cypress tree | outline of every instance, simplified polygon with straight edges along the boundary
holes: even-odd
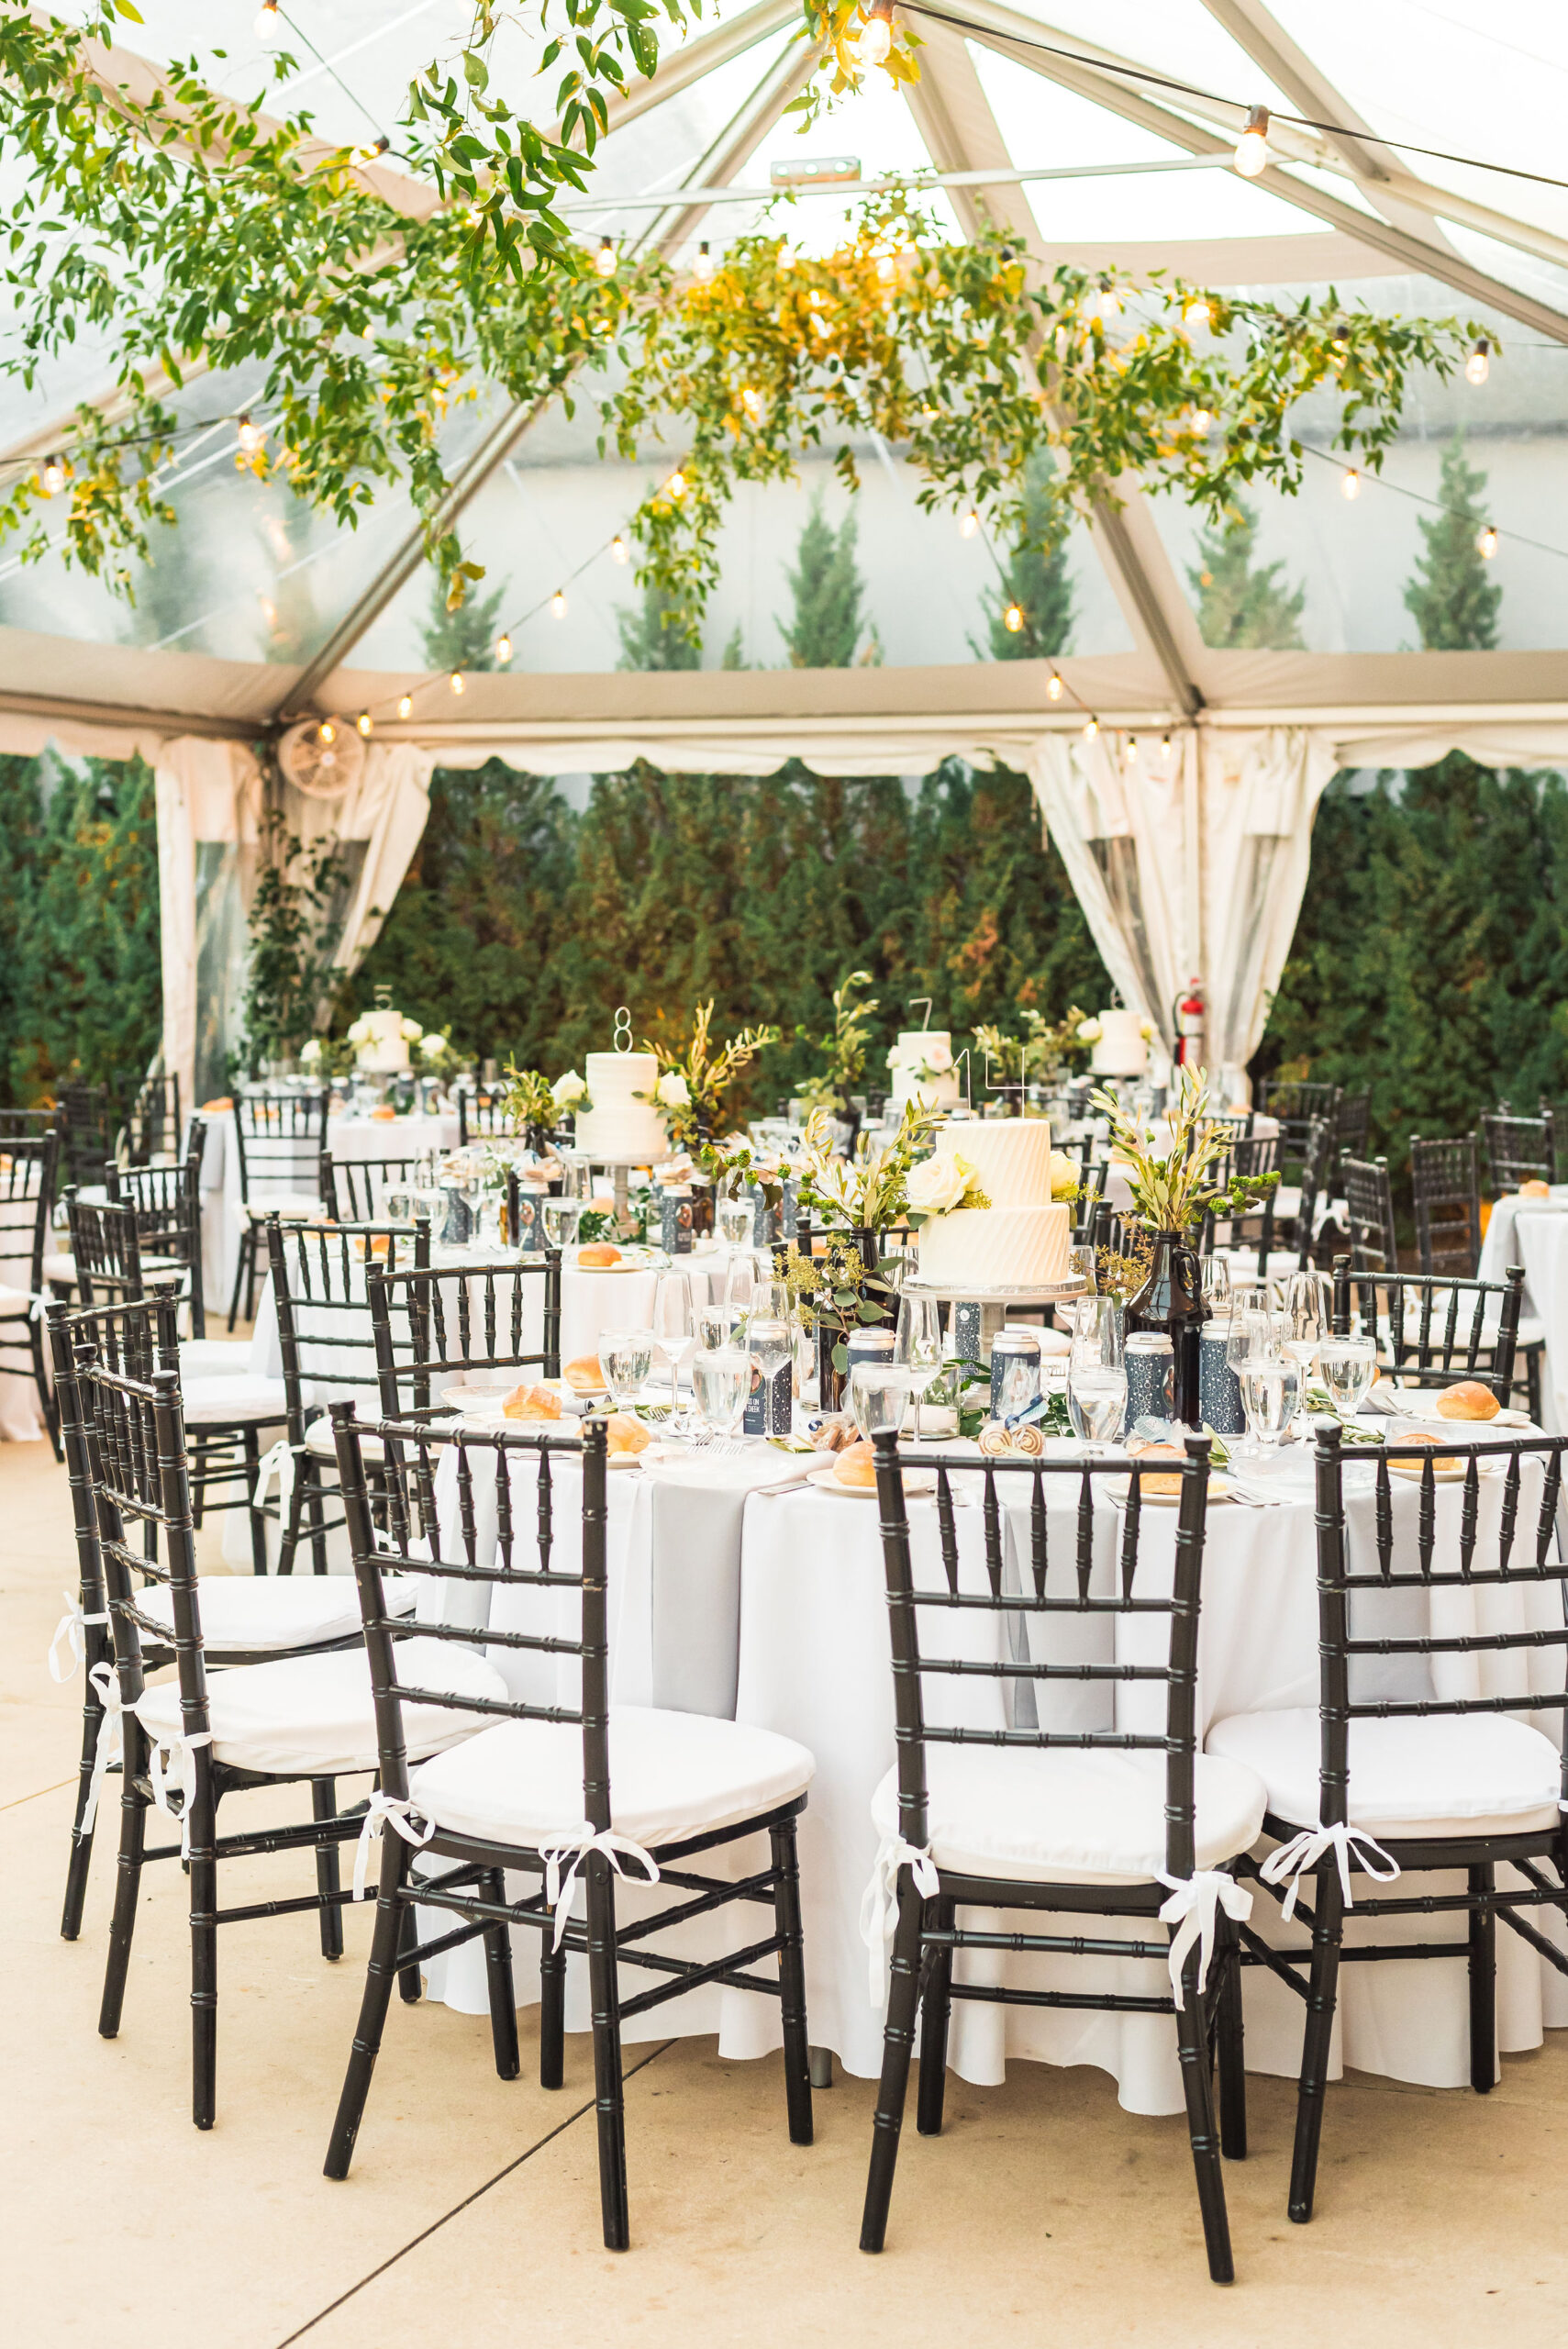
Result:
[[[1199,531],[1199,565],[1187,571],[1204,643],[1216,648],[1296,649],[1303,645],[1298,621],[1305,601],[1305,587],[1289,592],[1280,580],[1283,561],[1253,568],[1252,559],[1258,529],[1258,514],[1238,496],[1224,523]]]
[[[495,648],[502,604],[510,584],[504,580],[489,596],[480,596],[472,586],[461,606],[448,609],[446,590],[438,574],[432,573],[429,613],[421,632],[426,664],[433,671],[490,673],[496,668]]]
[[[701,667],[701,648],[692,640],[680,623],[680,607],[668,592],[651,581],[645,587],[639,607],[618,607],[616,614],[622,651],[617,667],[623,671],[693,671]],[[726,656],[725,666],[739,666]]]
[[[1488,475],[1467,463],[1462,431],[1457,430],[1443,452],[1440,487],[1442,513],[1418,522],[1426,551],[1417,561],[1416,574],[1404,589],[1404,602],[1416,619],[1423,650],[1495,649],[1501,589],[1478,550],[1478,533],[1488,518],[1478,495],[1486,487]]]
[[[786,573],[795,604],[792,622],[777,621],[793,667],[810,669],[846,668],[855,664],[861,649],[862,584],[856,562],[857,525],[853,512],[847,515],[837,535],[825,518],[820,495],[815,500],[798,541],[796,565]],[[873,666],[880,662],[880,648],[873,629],[865,656]]]
[[[1027,464],[1024,482],[1024,512],[1019,534],[1003,571],[1000,590],[984,594],[991,660],[1013,660],[1061,654],[1069,650],[1072,631],[1073,595],[1064,540],[1052,533],[1061,529],[1045,487],[1052,471],[1048,452],[1038,452]],[[1006,628],[1003,614],[1014,603],[1023,611],[1024,626],[1015,632]],[[971,639],[977,658],[987,657]]]

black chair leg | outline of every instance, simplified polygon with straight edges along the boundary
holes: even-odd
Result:
[[[61,1937],[72,1943],[80,1935],[93,1846],[93,1830],[83,1827],[91,1784],[103,1711],[96,1686],[88,1678],[83,1707],[82,1748],[65,1895],[61,1927]],[[104,1657],[104,1651],[91,1631],[87,1635],[85,1667],[89,1673]]]
[[[553,1949],[549,1930],[540,1934],[540,1959],[539,2083],[544,2089],[559,2089],[563,2084],[564,2013],[567,1963],[566,1951]]]
[[[919,2134],[939,2135],[942,2128],[951,2007],[951,1950],[943,1946],[928,1952],[925,1962],[920,2007],[919,2075],[917,2087],[917,2123]],[[940,1931],[953,1930],[956,1904],[943,1898],[935,1904],[932,1921]]]
[[[1525,1363],[1527,1384],[1527,1400],[1529,1418],[1536,1427],[1541,1426],[1542,1394],[1541,1367],[1543,1348],[1532,1347],[1525,1351]]]
[[[248,1256],[253,1246],[252,1229],[248,1222],[242,1231],[237,1263],[235,1281],[228,1319],[228,1330],[232,1334],[238,1318],[239,1299],[247,1268]]]
[[[1177,2040],[1195,2178],[1211,2278],[1220,2284],[1235,2280],[1214,2106],[1213,2084],[1204,2000],[1196,1987],[1198,1954],[1190,1952],[1184,1973],[1184,2006],[1176,2013]]]
[[[484,1936],[488,1995],[496,2076],[505,2080],[516,2079],[521,2073],[509,1924],[503,1921],[487,1926]],[[498,1904],[506,1901],[504,1873],[497,1869],[489,1872],[482,1880],[484,1897]]]
[[[587,1935],[594,2047],[603,2237],[606,2248],[624,2251],[629,2247],[629,2221],[627,2176],[614,1890],[609,1862],[601,1852],[589,1853],[586,1866]]]
[[[1489,2094],[1496,2084],[1496,1910],[1472,1906],[1469,1914],[1468,1953],[1471,2085],[1477,2094]],[[1473,1904],[1496,1888],[1496,1866],[1489,1863],[1468,1868],[1468,1895]]]
[[[317,1887],[323,1903],[319,1914],[321,1952],[324,1957],[334,1962],[344,1954],[342,1912],[334,1897],[340,1890],[339,1849],[338,1843],[323,1842],[316,1850]],[[312,1815],[317,1824],[336,1817],[336,1787],[332,1777],[311,1781]]]
[[[327,1547],[326,1513],[322,1465],[307,1455],[300,1464],[305,1487],[306,1508],[309,1517],[313,1571],[318,1576],[327,1575],[328,1568]]]
[[[1311,2219],[1329,2059],[1342,1928],[1342,1895],[1337,1866],[1331,1859],[1319,1869],[1316,1878],[1312,1956],[1288,2209],[1292,2221],[1304,2224]]]
[[[193,2118],[197,2130],[211,2130],[216,2117],[216,2070],[217,2009],[217,1877],[214,1809],[209,1793],[206,1800],[197,1799],[193,1809],[189,1879],[192,1976],[191,1998],[193,2038]],[[187,1760],[185,1805],[190,1807],[194,1793],[191,1763]]]
[[[1222,1968],[1218,2004],[1217,2042],[1221,2152],[1227,2159],[1240,2160],[1247,2156],[1247,2132],[1242,1983],[1240,1940],[1233,1922],[1226,1920],[1229,1928],[1219,1954]]]
[[[780,1956],[783,2042],[789,2134],[792,2143],[806,2145],[813,2143],[814,2132],[810,2080],[795,1820],[790,1820],[770,1830],[772,1859],[777,1879],[774,1893],[775,1930],[784,1944]]]
[[[116,2038],[119,2028],[139,1896],[139,1883],[145,1848],[146,1804],[132,1783],[139,1773],[146,1771],[146,1738],[131,1714],[122,1718],[124,1751],[120,1811],[120,1833],[114,1903],[98,2029],[104,2038]]]
[[[890,1994],[860,2245],[862,2251],[880,2252],[884,2247],[911,2060],[919,1982],[923,1905],[907,1866],[900,1871],[899,1912],[892,1960]]]
[[[268,1570],[265,1514],[254,1500],[260,1464],[260,1439],[256,1427],[246,1427],[240,1434],[246,1484],[243,1502],[249,1516],[253,1575],[263,1577]]]
[[[415,1908],[410,1902],[402,1904],[399,1942],[400,1959],[405,1960],[418,1947],[418,1926]],[[419,1965],[402,1963],[397,1973],[400,1999],[406,2004],[419,2003],[422,1998],[422,1978]]]
[[[55,1459],[59,1463],[63,1459],[57,1407],[50,1385],[43,1348],[41,1324],[31,1320],[28,1330],[34,1379],[39,1396],[40,1408]]]
[[[382,1838],[383,1857],[376,1913],[359,2021],[324,2165],[324,2175],[338,2181],[347,2177],[381,2043],[395,1978],[406,1941],[405,1927],[413,1911],[401,1897],[407,1875],[407,1847],[401,1837],[386,1831]]]

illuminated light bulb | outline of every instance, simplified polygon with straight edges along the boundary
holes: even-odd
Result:
[[[552,596],[550,603],[550,609],[552,617],[558,620],[562,619],[567,614],[567,600],[563,589],[558,589]]]
[[[741,406],[749,421],[754,424],[760,422],[763,412],[763,402],[762,393],[753,387],[743,387],[740,395]]]
[[[1125,763],[1129,766],[1136,763],[1138,756],[1138,742],[1136,735],[1128,735],[1124,750]]]
[[[369,712],[362,709],[359,714],[356,722],[358,731],[362,738],[367,738],[372,734],[373,722]]]
[[[355,150],[356,161],[362,164],[367,164],[375,161],[389,151],[390,140],[386,134],[382,134],[373,142],[362,144]]]
[[[1116,291],[1108,286],[1104,286],[1100,291],[1094,304],[1094,307],[1102,320],[1119,317],[1121,309],[1121,301]]]
[[[624,538],[618,532],[611,540],[609,551],[612,559],[617,564],[624,565],[629,561],[629,550]]]
[[[1022,631],[1025,625],[1025,615],[1022,607],[1016,600],[1006,606],[1003,615],[1003,623],[1008,632],[1016,634]]]
[[[977,533],[980,528],[980,518],[976,509],[971,508],[962,518],[959,524],[960,536],[966,540],[973,539]]]
[[[1498,534],[1495,527],[1487,522],[1477,535],[1475,543],[1477,551],[1483,560],[1489,561],[1495,557],[1499,544]]]
[[[1161,744],[1161,755],[1162,759],[1169,759],[1172,752],[1172,740],[1169,732],[1162,735]]]
[[[400,697],[397,707],[398,719],[406,720],[411,717],[413,705],[411,696],[406,694]]]
[[[698,280],[705,283],[711,280],[715,266],[708,241],[700,242],[694,267],[695,274]]]
[[[682,471],[677,468],[670,476],[666,484],[667,492],[670,496],[677,501],[684,495],[687,485],[686,478]]]
[[[500,665],[505,666],[511,661],[513,651],[512,640],[508,633],[504,631],[496,640],[495,649],[495,658]]]
[[[867,69],[884,63],[892,48],[893,18],[892,0],[873,0],[873,5],[867,13],[854,44],[859,64]]]
[[[600,246],[594,259],[594,266],[596,273],[602,278],[607,278],[614,274],[617,265],[617,258],[613,239],[606,235],[602,237]]]
[[[1198,435],[1207,435],[1212,428],[1215,419],[1211,412],[1204,408],[1200,408],[1194,412],[1193,429]]]
[[[1084,740],[1093,740],[1097,738],[1099,731],[1099,723],[1096,717],[1091,715],[1083,728]]]
[[[1346,500],[1352,501],[1359,496],[1362,485],[1362,476],[1356,468],[1349,468],[1344,473],[1341,482],[1341,494]]]
[[[462,696],[465,689],[465,680],[461,671],[455,670],[450,674],[449,684],[453,696]]]
[[[1200,297],[1188,303],[1184,309],[1184,323],[1198,330],[1207,329],[1211,323],[1212,316],[1211,307],[1207,300]]]
[[[1047,686],[1047,697],[1053,702],[1059,701],[1062,696],[1064,690],[1063,682],[1059,674],[1053,670]]]
[[[928,421],[935,418],[936,409],[928,404],[922,404],[920,414],[923,419]]]
[[[245,454],[253,454],[261,446],[264,436],[262,429],[254,424],[249,412],[241,413],[238,421],[237,435],[239,448]]]
[[[1269,161],[1267,142],[1270,120],[1268,108],[1255,105],[1250,111],[1245,128],[1235,150],[1235,168],[1241,176],[1253,180],[1262,173]]]
[[[1478,386],[1486,383],[1489,373],[1489,342],[1485,339],[1478,340],[1466,361],[1464,371],[1466,380],[1473,385]]]
[[[330,746],[336,740],[336,729],[333,724],[329,721],[323,721],[318,729],[318,739],[323,745]]]
[[[45,497],[51,498],[60,493],[66,486],[67,473],[63,459],[56,452],[48,458],[39,474],[39,484]]]
[[[282,37],[283,24],[278,0],[264,0],[254,24],[254,36],[264,45],[269,46]]]

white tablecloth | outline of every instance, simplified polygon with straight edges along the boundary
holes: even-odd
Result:
[[[44,1439],[46,1432],[39,1407],[37,1386],[28,1364],[28,1324],[26,1317],[7,1317],[5,1330],[7,1350],[0,1361],[0,1441],[31,1441]],[[33,1284],[32,1252],[38,1208],[37,1198],[0,1199],[0,1286],[31,1295]],[[67,1244],[62,1236],[57,1241],[52,1234],[46,1238],[46,1251]],[[45,1331],[45,1360],[49,1353]]]
[[[893,1704],[883,1571],[875,1502],[803,1490],[753,1494],[745,1504],[738,1556],[702,1555],[699,1541],[731,1540],[728,1522],[660,1524],[647,1478],[629,1471],[611,1477],[611,1690],[617,1702],[673,1703],[725,1714],[729,1609],[739,1615],[734,1717],[799,1739],[817,1761],[800,1839],[810,2035],[862,2076],[879,2069],[882,2016],[870,2005],[859,1909],[875,1851],[870,1798],[894,1760]],[[1318,1690],[1316,1560],[1311,1497],[1305,1483],[1296,1497],[1270,1509],[1219,1504],[1211,1514],[1200,1653],[1200,1712],[1204,1725],[1238,1710],[1316,1705]],[[1173,2032],[1166,2019],[956,2003],[949,2061],[977,2084],[1000,2080],[1007,2055],[1097,2065],[1117,2077],[1123,2104],[1142,2112],[1183,2110]],[[1469,2079],[1466,1976],[1463,1960],[1344,1969],[1334,2061],[1428,2085],[1458,2086]],[[1568,1986],[1507,1930],[1497,1937],[1499,2044],[1507,2051],[1539,2044],[1543,2025],[1568,2026]],[[707,1989],[659,2011],[658,2032],[718,2032],[723,2054],[752,2056],[777,2043],[777,2015],[742,1994]],[[1157,1964],[970,1958],[974,1980],[1009,1978],[1041,1987],[1159,1990],[1164,1975]],[[1289,2076],[1300,2062],[1301,2004],[1259,1968],[1246,1973],[1248,2064]],[[473,1947],[434,1963],[429,1994],[469,2012],[484,2011],[484,1961]],[[933,1621],[957,1625],[967,1652],[999,1660],[1008,1619],[978,1614],[929,1620],[923,1635],[939,1653]],[[1175,1514],[1148,1510],[1140,1575],[1169,1587]],[[983,1527],[977,1508],[958,1515],[961,1572],[970,1587],[983,1587]],[[1540,1593],[1461,1594],[1441,1603],[1476,1611],[1476,1628],[1500,1628],[1486,1609],[1540,1607]],[[916,1503],[910,1515],[917,1576],[937,1575],[935,1510]],[[1051,1511],[1052,1547],[1068,1567],[1077,1486],[1069,1480]],[[1101,1688],[1073,1687],[1052,1698],[1062,1720],[1104,1699]],[[1495,1475],[1482,1485],[1481,1542],[1494,1536],[1502,1485]],[[1100,1510],[1096,1574],[1110,1574],[1118,1518]],[[518,1935],[518,1995],[533,1997],[538,1947]],[[1431,1938],[1430,1920],[1385,1920],[1375,1938]],[[1356,1626],[1358,1636],[1421,1629],[1401,1598],[1399,1620]],[[1003,1703],[1000,1685],[963,1684],[965,1706]],[[1402,1487],[1394,1496],[1396,1526],[1415,1516],[1416,1493]],[[1458,1517],[1460,1488],[1438,1487],[1439,1518]],[[574,1983],[569,2027],[586,2020],[585,1993]],[[1028,1523],[1009,1511],[1018,1556],[1027,1556]],[[1105,1622],[1073,1631],[1080,1643],[1113,1635]],[[943,1683],[927,1684],[930,1719],[947,1698]],[[736,1871],[762,1864],[750,1845],[730,1857]],[[1284,1473],[1304,1477],[1311,1464],[1304,1449]],[[683,1654],[690,1661],[679,1696],[671,1676]],[[1259,1899],[1256,1920],[1270,1932],[1272,1906]],[[703,1950],[723,1947],[706,1920]],[[1411,1890],[1452,1888],[1425,1878]],[[1386,1693],[1415,1692],[1392,1676]]]
[[[1510,1264],[1522,1264],[1527,1276],[1523,1311],[1540,1321],[1544,1330],[1547,1375],[1542,1383],[1541,1424],[1551,1433],[1568,1429],[1568,1186],[1555,1186],[1548,1200],[1521,1199],[1517,1193],[1507,1195],[1494,1204],[1481,1255],[1478,1275],[1484,1280],[1500,1282]]]

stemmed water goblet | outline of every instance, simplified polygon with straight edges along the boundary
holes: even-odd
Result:
[[[894,1364],[904,1372],[915,1402],[914,1442],[920,1442],[920,1410],[925,1395],[943,1369],[943,1347],[939,1302],[934,1297],[910,1289],[900,1294],[894,1353]]]
[[[676,1400],[681,1369],[692,1347],[695,1327],[690,1281],[683,1268],[662,1271],[656,1278],[651,1326],[653,1351],[667,1367],[670,1375],[672,1406]]]
[[[1069,1415],[1075,1431],[1089,1455],[1096,1454],[1121,1434],[1127,1409],[1127,1378],[1122,1309],[1117,1299],[1095,1295],[1074,1301],[1067,1386]]]

